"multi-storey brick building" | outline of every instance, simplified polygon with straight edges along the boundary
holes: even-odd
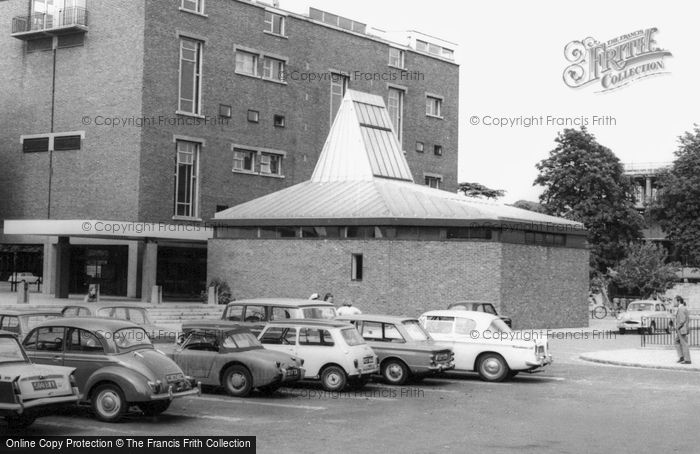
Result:
[[[361,23],[313,9],[305,17],[262,3],[231,0],[110,0],[8,0],[0,3],[0,42],[3,52],[0,63],[0,218],[33,222],[6,222],[2,243],[2,271],[33,271],[44,276],[45,291],[61,295],[84,291],[86,282],[101,282],[103,292],[134,297],[158,283],[166,294],[196,294],[204,287],[207,231],[200,228],[216,211],[309,179],[345,90],[352,88],[382,96],[389,107],[392,121],[411,171],[421,182],[454,192],[457,188],[458,72],[452,44],[413,31],[394,36],[392,42]]]

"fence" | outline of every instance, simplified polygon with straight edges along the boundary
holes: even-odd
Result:
[[[641,346],[644,347],[652,345],[666,346],[670,346],[674,345],[676,333],[674,327],[669,325],[670,318],[662,317],[650,317],[648,326],[654,325],[656,329],[652,331],[644,331],[641,335]],[[688,322],[688,340],[689,346],[700,346],[700,318],[691,318]]]

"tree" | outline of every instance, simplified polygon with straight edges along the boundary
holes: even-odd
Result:
[[[648,242],[629,243],[626,249],[626,257],[610,272],[613,282],[620,287],[640,296],[645,299],[656,293],[663,293],[678,279],[677,272],[679,268],[678,263],[667,263],[668,253],[662,246]]]
[[[514,203],[511,206],[518,208],[543,214],[547,214],[546,208],[541,204],[536,202],[524,200],[519,200]]]
[[[679,138],[680,146],[675,153],[676,158],[670,170],[659,176],[659,186],[657,198],[648,211],[652,218],[657,221],[666,234],[668,240],[673,241],[676,257],[682,257],[684,262],[689,262],[695,265],[700,264],[700,127],[696,125],[693,132],[687,132]]]
[[[549,157],[535,165],[540,172],[534,183],[545,187],[539,199],[549,214],[562,217],[583,223],[588,232],[588,239],[590,247],[590,262],[592,274],[605,272],[624,257],[626,244],[640,238],[644,219],[634,208],[632,187],[630,179],[624,175],[622,164],[610,149],[598,143],[593,135],[584,127],[579,130],[567,129],[559,133],[555,141],[558,145],[550,152]]]
[[[483,197],[487,199],[497,199],[505,195],[505,191],[500,189],[492,189],[485,186],[479,183],[463,182],[464,183],[459,183],[458,192],[462,192],[465,195],[471,197],[479,198]]]

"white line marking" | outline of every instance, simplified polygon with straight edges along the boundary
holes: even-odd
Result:
[[[248,400],[234,398],[216,397],[209,397],[201,396],[195,399],[216,402],[224,402],[229,403],[234,402],[238,404],[269,406],[275,407],[290,408],[310,410],[326,410],[326,407],[316,406],[303,405],[283,404],[268,402],[259,402]]]
[[[122,435],[124,434],[124,430],[112,429],[106,426],[96,426],[86,425],[82,422],[80,422],[79,427],[76,423],[70,424],[64,424],[56,422],[48,421],[44,418],[39,419],[35,425],[43,425],[55,427],[75,429],[78,427],[82,430],[89,429],[87,430],[103,431],[115,433]],[[151,432],[140,432],[139,433],[148,434]],[[130,429],[130,433],[134,433],[133,429]]]
[[[243,418],[230,417],[217,415],[213,415],[197,413],[188,414],[186,413],[166,412],[165,415],[167,415],[192,418],[193,417],[199,419],[203,419],[218,420],[228,422],[239,422],[243,420]]]

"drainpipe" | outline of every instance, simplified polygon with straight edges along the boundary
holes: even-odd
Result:
[[[52,77],[51,100],[50,127],[51,138],[49,140],[49,165],[48,188],[47,219],[51,219],[51,195],[52,187],[53,165],[53,134],[55,131],[55,124],[54,120],[55,110],[56,73],[57,51],[58,37],[54,35],[52,43],[52,57],[53,61],[52,66]]]

